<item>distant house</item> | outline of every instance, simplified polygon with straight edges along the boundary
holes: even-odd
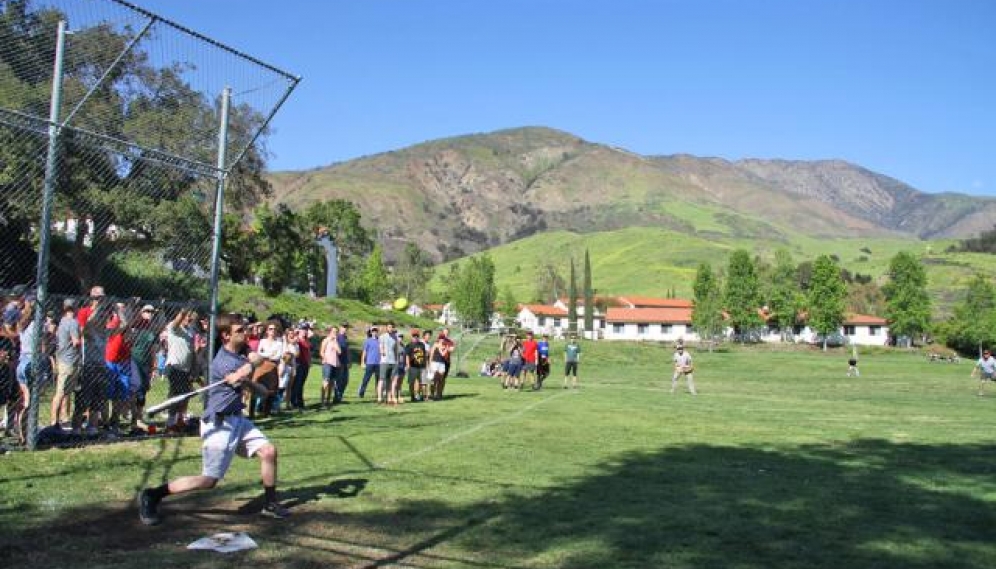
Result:
[[[888,321],[880,317],[854,313],[850,313],[845,316],[844,324],[837,331],[847,339],[848,344],[874,346],[884,346],[888,344],[889,330]],[[815,341],[817,336],[816,332],[806,325],[797,328],[796,342],[810,343]]]
[[[604,315],[599,310],[597,305],[604,300],[597,297],[592,313],[592,327],[591,334],[586,334],[583,336],[595,339],[602,337],[603,330],[605,325]],[[585,310],[583,301],[580,298],[576,308],[578,317],[577,327],[579,331],[584,328]],[[561,298],[554,302],[553,306],[567,312],[569,307],[569,300],[565,298]]]
[[[566,309],[556,306],[536,304],[521,305],[516,319],[521,327],[538,335],[548,334],[554,337],[560,337],[565,335],[568,329],[568,313]]]
[[[692,308],[688,307],[627,308],[617,307],[610,307],[607,311],[605,318],[606,323],[604,337],[609,340],[652,341],[674,342],[680,339],[686,341],[698,341],[699,337],[692,327]]]

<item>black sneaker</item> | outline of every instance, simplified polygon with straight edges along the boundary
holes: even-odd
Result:
[[[264,516],[275,519],[284,519],[290,516],[290,511],[278,502],[274,501],[272,502],[268,502],[259,513]]]
[[[138,498],[139,512],[139,516],[142,523],[148,526],[158,525],[162,521],[158,511],[159,501],[152,497],[149,489],[143,489],[139,494]]]

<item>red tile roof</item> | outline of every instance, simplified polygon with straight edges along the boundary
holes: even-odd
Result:
[[[617,308],[611,307],[607,310],[606,323],[653,323],[674,324],[678,323],[691,324],[692,308]]]
[[[693,308],[693,302],[687,299],[673,298],[661,298],[638,296],[624,296],[619,298],[619,301],[637,308]]]
[[[875,316],[852,313],[845,316],[844,325],[857,325],[880,326],[884,326],[888,324],[886,319]]]

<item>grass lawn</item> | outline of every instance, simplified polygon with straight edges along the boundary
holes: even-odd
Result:
[[[216,491],[168,499],[163,526],[141,526],[132,500],[137,488],[200,470],[199,438],[161,438],[105,446],[0,455],[0,567],[296,567],[763,568],[778,567],[825,568],[902,567],[988,568],[996,566],[996,462],[993,427],[996,390],[977,398],[969,364],[928,363],[921,353],[882,351],[861,355],[861,378],[846,378],[846,353],[764,348],[711,353],[694,350],[699,397],[668,394],[670,349],[617,343],[584,344],[581,390],[563,390],[556,372],[542,392],[504,392],[493,379],[475,377],[476,364],[496,346],[487,341],[465,359],[471,378],[451,378],[446,401],[385,408],[353,398],[333,411],[308,411],[259,422],[281,451],[281,492],[293,515],[281,523],[242,512],[260,492],[257,462],[239,459]],[[226,555],[184,549],[198,537],[232,529],[245,530],[261,544],[258,550]],[[316,367],[309,381],[314,402],[319,381]],[[350,395],[354,395],[360,370],[353,368]]]

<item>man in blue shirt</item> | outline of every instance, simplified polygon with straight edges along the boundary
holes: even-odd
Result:
[[[991,351],[987,349],[983,351],[982,357],[977,362],[971,374],[973,376],[978,374],[980,381],[978,395],[983,397],[985,382],[996,380],[996,358],[992,358]]]
[[[246,345],[245,322],[233,315],[222,315],[216,319],[217,332],[223,343],[212,361],[210,369],[211,383],[223,382],[208,391],[208,396],[200,427],[203,465],[201,475],[180,477],[160,486],[142,490],[138,497],[140,520],[147,525],[155,525],[161,522],[158,508],[161,501],[168,495],[213,488],[224,476],[236,454],[243,457],[258,456],[261,462],[261,472],[265,500],[262,514],[279,519],[287,517],[290,513],[276,500],[277,450],[242,412],[244,407],[242,393],[244,388],[249,387],[262,397],[268,396],[267,387],[252,381],[253,371],[262,360],[255,352],[248,357],[241,354]]]

